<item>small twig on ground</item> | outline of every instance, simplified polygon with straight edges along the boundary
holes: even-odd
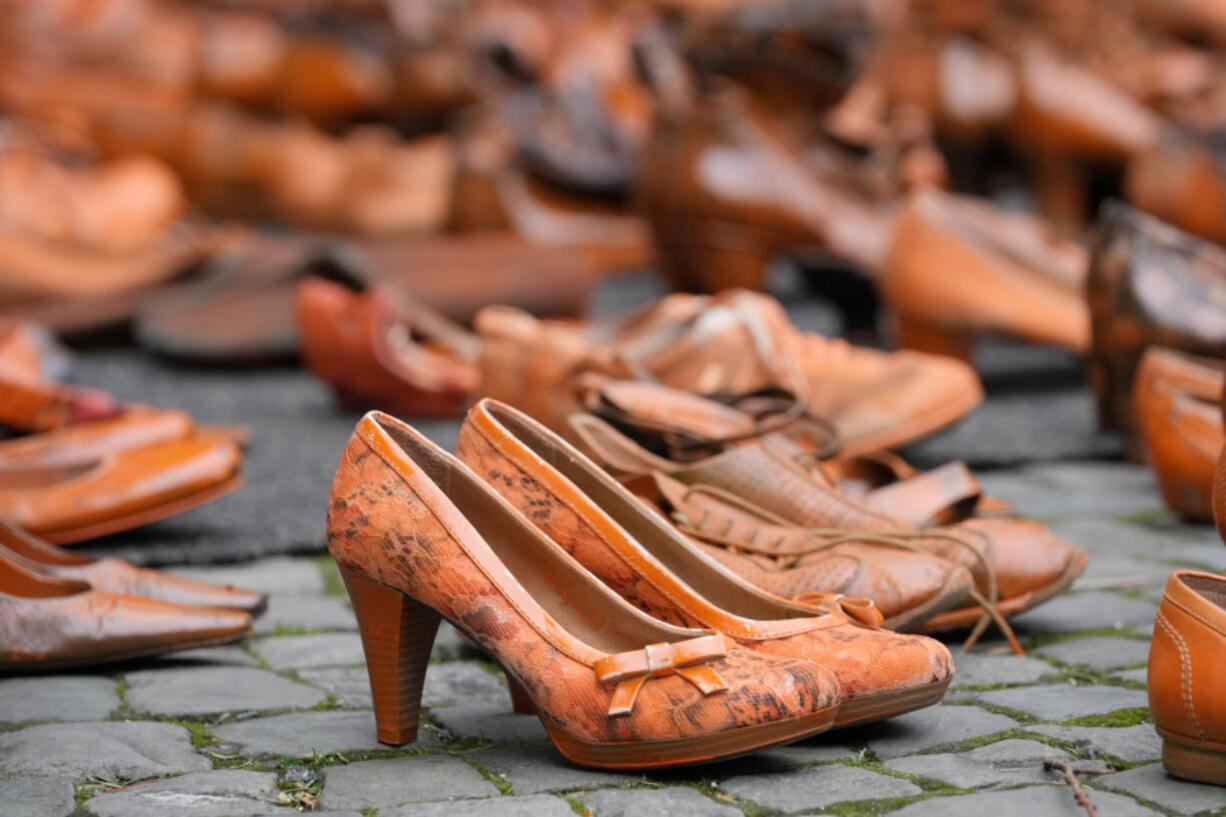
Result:
[[[1097,812],[1085,791],[1081,786],[1076,771],[1070,764],[1053,756],[1046,756],[1043,761],[1044,769],[1062,772],[1077,801],[1087,812],[1088,817],[1097,817]]]

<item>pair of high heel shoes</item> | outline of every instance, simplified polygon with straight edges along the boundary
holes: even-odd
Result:
[[[444,617],[504,668],[517,712],[536,711],[558,750],[575,763],[608,768],[657,768],[719,759],[811,736],[831,728],[888,717],[939,701],[954,674],[949,651],[934,640],[879,630],[880,614],[870,600],[831,595],[801,605],[759,590],[713,562],[582,454],[533,419],[488,398],[471,409],[461,432],[457,460],[403,422],[375,411],[361,419],[341,459],[328,508],[328,540],[354,605],[367,660],[380,741],[398,746],[416,739],[422,686],[435,631]]]

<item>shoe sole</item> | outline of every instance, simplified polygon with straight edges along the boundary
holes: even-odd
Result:
[[[851,457],[892,449],[928,436],[956,423],[981,403],[984,398],[982,387],[978,390],[964,394],[962,400],[937,406],[918,416],[875,433],[844,441],[840,449],[840,456]]]
[[[868,694],[844,701],[840,706],[832,728],[838,729],[886,719],[936,704],[943,698],[952,680],[952,676],[946,679],[922,686],[903,690]]]
[[[50,531],[31,531],[47,541],[59,545],[71,544],[135,528],[179,514],[232,492],[243,484],[245,478],[239,473],[219,485],[179,497],[169,502],[129,514],[115,517],[87,525]]]
[[[83,667],[103,667],[130,661],[183,651],[224,645],[237,642],[253,634],[253,629],[249,627],[233,634],[179,643],[171,646],[153,647],[134,650],[119,654],[92,658],[72,659],[56,661],[35,661],[0,664],[0,668],[6,673],[34,675],[52,671]]]
[[[839,705],[836,704],[802,717],[744,727],[706,736],[673,740],[593,743],[581,740],[542,720],[551,739],[561,754],[574,763],[586,766],[622,770],[647,770],[707,763],[735,758],[767,747],[790,743],[825,732],[834,724]]]
[[[953,608],[965,599],[973,587],[973,581],[957,581],[956,575],[951,574],[938,592],[924,602],[883,621],[880,626],[885,629],[901,632],[910,631],[940,614]]]
[[[800,718],[745,727],[708,736],[662,741],[607,742],[595,743],[584,741],[547,722],[518,681],[492,654],[477,644],[460,625],[454,625],[462,640],[484,653],[505,675],[515,714],[538,716],[558,751],[571,762],[585,766],[623,770],[645,770],[707,763],[735,758],[768,746],[787,744],[828,731],[836,725],[841,704],[835,704]]]
[[[1077,554],[1061,575],[1043,587],[1022,595],[1000,601],[997,605],[999,612],[1006,617],[1016,615],[1038,606],[1064,591],[1082,573],[1088,562],[1088,554],[1083,551]],[[929,632],[967,628],[974,625],[984,613],[980,608],[964,608],[943,613],[931,619],[918,628],[917,632]]]
[[[1171,775],[1187,780],[1218,785],[1226,785],[1226,743],[1201,740],[1176,734],[1158,727],[1157,731],[1163,739],[1162,764]]]

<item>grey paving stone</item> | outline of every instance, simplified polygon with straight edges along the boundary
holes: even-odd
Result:
[[[447,707],[441,707],[430,710],[430,718],[456,737],[478,737],[500,742],[531,742],[547,737],[543,726],[535,715],[521,715],[510,712],[504,707],[493,707],[486,705],[460,705]]]
[[[534,795],[519,797],[496,797],[487,799],[462,800],[450,802],[437,802],[406,805],[390,811],[381,810],[378,817],[574,817],[574,812],[565,801],[551,795]]]
[[[1120,514],[1133,514],[1146,508],[1162,508],[1162,503],[1152,471],[1145,466],[1119,462],[1055,462],[1029,466],[1024,469],[1025,475],[1039,484],[1080,503],[1076,508],[1081,515],[1090,515],[1094,510],[1108,507]]]
[[[242,648],[237,646],[228,645],[224,646],[201,648],[171,653],[158,659],[158,664],[168,666],[190,664],[194,665],[205,664],[243,666],[259,666],[259,661]]]
[[[337,630],[356,631],[356,619],[351,609],[340,599],[329,596],[272,596],[269,601],[268,611],[255,622],[254,632],[260,635],[273,633],[279,629],[294,631],[298,630],[327,631]]]
[[[1120,519],[1100,518],[1089,516],[1073,516],[1050,523],[1050,528],[1055,534],[1090,553],[1092,557],[1105,556],[1109,558],[1119,558],[1124,557],[1141,560],[1156,561],[1155,554],[1161,554],[1171,547],[1172,533],[1155,530],[1147,526],[1129,523]]]
[[[1038,607],[1012,618],[1011,623],[1019,635],[1034,633],[1067,633],[1100,628],[1134,626],[1152,626],[1156,609],[1155,605],[1148,601],[1105,591],[1089,591],[1062,595]]]
[[[193,749],[187,729],[171,724],[135,721],[39,725],[0,735],[0,778],[27,775],[47,777],[67,777],[79,782],[94,776],[112,780],[126,780],[210,769],[212,764]]]
[[[363,667],[331,667],[318,669],[303,669],[298,671],[298,676],[307,682],[335,696],[338,704],[346,708],[371,708],[373,704],[367,670]]]
[[[1035,650],[1036,654],[1052,658],[1069,665],[1084,666],[1098,670],[1105,670],[1147,662],[1150,643],[1146,641],[1113,637],[1093,637],[1055,643]]]
[[[1126,771],[1104,776],[1094,781],[1095,788],[1108,789],[1125,792],[1183,814],[1193,814],[1201,811],[1226,809],[1226,791],[1222,787],[1191,782],[1168,775],[1161,763],[1157,762]]]
[[[1014,790],[935,798],[910,804],[890,813],[891,817],[983,817],[988,814],[996,817],[1085,817],[1086,813],[1083,807],[1075,801],[1070,789],[1065,786],[1038,786]],[[1158,812],[1149,809],[1124,796],[1095,790],[1089,795],[1099,814],[1112,817],[1158,817]]]
[[[1031,683],[1057,671],[1049,664],[1033,658],[1010,655],[992,655],[977,653],[964,654],[954,651],[955,673],[953,686],[960,687]]]
[[[496,747],[475,752],[471,755],[481,766],[504,776],[510,785],[514,794],[532,794],[620,785],[640,779],[638,775],[616,773],[577,766],[567,762],[549,741],[537,741],[528,744]]]
[[[42,676],[36,677],[11,678],[0,680],[0,722],[11,723],[38,721],[70,721],[103,720],[120,705],[115,682],[109,678],[85,676]]]
[[[1073,755],[1034,740],[1008,739],[962,753],[918,755],[891,760],[883,764],[888,768],[948,783],[958,788],[978,789],[1020,784],[1048,782],[1057,779],[1043,768],[1043,757],[1053,756],[1072,761]]]
[[[1147,685],[1148,677],[1148,670],[1146,666],[1129,670],[1120,671],[1113,673],[1114,677],[1124,680]]]
[[[1124,709],[1143,708],[1148,706],[1148,697],[1144,691],[1103,685],[1075,686],[1067,684],[1050,685],[997,690],[983,693],[978,697],[981,701],[1025,712],[1043,721],[1058,721],[1113,712]]]
[[[274,557],[233,565],[177,567],[166,569],[171,573],[217,584],[228,584],[273,595],[322,595],[324,591],[324,581],[318,566],[312,559],[285,557]]]
[[[721,781],[718,786],[721,790],[738,798],[769,808],[789,813],[814,809],[841,802],[871,799],[882,799],[922,794],[922,789],[908,781],[859,768],[835,765],[809,767],[785,774],[740,776]]]
[[[714,801],[692,788],[681,786],[659,789],[640,789],[618,790],[609,789],[574,795],[594,817],[679,817],[740,817],[742,812],[731,805]]]
[[[324,711],[299,713],[254,719],[214,727],[212,731],[223,741],[241,744],[244,754],[259,756],[310,756],[314,751],[322,755],[332,752],[380,750],[390,748],[377,741],[374,715],[369,711]],[[432,732],[420,730],[418,745],[437,745],[437,739],[432,739]]]
[[[363,664],[365,659],[360,638],[356,633],[331,633],[314,635],[271,637],[252,640],[250,647],[276,669],[299,669],[313,667],[340,666]]]
[[[1034,466],[1000,472],[987,471],[975,474],[986,493],[1009,500],[1021,516],[1046,519],[1125,515],[1147,510],[1158,510],[1163,506],[1152,476],[1145,468],[1116,464],[1075,463],[1070,471],[1061,465]],[[1100,490],[1097,483],[1078,484],[1081,479],[1104,479],[1104,489]]]
[[[433,707],[463,704],[481,705],[510,712],[511,702],[504,677],[492,673],[476,663],[461,661],[430,664],[427,670],[423,691],[423,705]]]
[[[243,667],[205,667],[139,671],[125,675],[129,685],[125,698],[132,710],[158,715],[200,715],[247,710],[294,709],[310,708],[325,698],[324,692],[294,682],[263,669]]]
[[[86,803],[88,811],[97,817],[162,817],[172,814],[178,817],[248,817],[265,812],[274,805],[277,794],[275,774],[240,770],[223,770],[197,773],[174,778],[146,781],[117,791],[97,795]]]
[[[1097,757],[1107,755],[1132,763],[1160,759],[1162,743],[1152,724],[1143,723],[1129,727],[1098,727],[1043,725],[1028,726],[1028,731],[1075,743],[1079,749],[1079,753]]]
[[[64,817],[75,809],[75,795],[72,781],[66,778],[44,778],[23,777],[10,780],[0,780],[0,807],[13,808],[15,804],[20,804],[20,817]]]
[[[1019,724],[1011,718],[971,706],[938,705],[919,710],[876,724],[842,732],[838,738],[854,747],[866,745],[882,758],[891,758],[911,754],[926,749],[955,743],[1016,728]]]
[[[362,761],[328,768],[319,807],[325,809],[382,809],[412,802],[495,796],[499,793],[496,787],[465,762],[447,755],[423,755],[389,759]]]
[[[839,743],[843,732],[839,731],[789,745],[772,747],[756,752],[748,758],[744,758],[734,762],[744,763],[749,761],[770,763],[780,767],[787,767],[810,763],[852,759],[858,754],[858,750]]]

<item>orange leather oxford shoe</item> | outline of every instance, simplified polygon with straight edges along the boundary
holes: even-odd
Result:
[[[1212,574],[1180,570],[1170,576],[1159,608],[1149,660],[1148,679],[1149,702],[1156,727],[1163,740],[1163,762],[1168,772],[1176,776],[1201,782],[1226,785],[1226,691],[1221,680],[1226,676],[1226,578]]]

